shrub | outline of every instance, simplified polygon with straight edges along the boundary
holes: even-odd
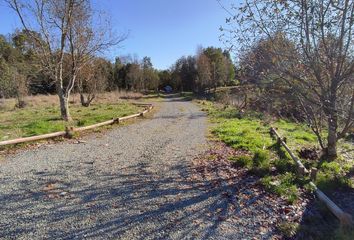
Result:
[[[279,231],[283,233],[287,238],[291,238],[294,237],[299,229],[299,225],[298,223],[290,222],[284,222],[286,221],[279,223],[278,227]]]
[[[254,155],[253,160],[253,166],[256,167],[262,167],[266,166],[269,167],[269,163],[270,159],[269,152],[264,150],[257,150]]]
[[[350,181],[344,175],[343,177],[342,171],[343,171],[339,163],[335,162],[324,162],[321,167],[321,169],[318,174],[317,177],[316,183],[319,188],[325,191],[330,191],[335,189],[339,187],[346,187],[350,186]]]
[[[274,166],[276,167],[277,171],[281,173],[290,172],[295,171],[293,162],[288,159],[280,158],[282,159],[276,159],[274,162]]]
[[[299,193],[298,192],[297,186],[295,184],[296,179],[294,175],[291,173],[286,173],[281,175],[273,176],[267,176],[262,178],[261,180],[261,184],[268,190],[272,192],[277,194],[277,195],[285,197],[290,204],[294,203],[298,198]]]
[[[345,240],[350,240],[354,239],[354,229],[352,228],[345,228],[341,227],[343,228],[338,228],[335,233],[334,236],[335,234],[334,238],[336,239]]]
[[[240,155],[242,156],[238,156],[230,158],[231,162],[232,160],[233,165],[240,167],[251,167],[252,165],[252,158],[250,156],[246,155]]]
[[[86,123],[86,121],[84,120],[78,120],[77,122],[77,126],[79,126],[80,127],[85,125]]]

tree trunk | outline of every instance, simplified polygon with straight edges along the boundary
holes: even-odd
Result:
[[[328,130],[327,143],[328,141],[327,149],[327,153],[329,160],[332,160],[336,158],[337,156],[337,117],[333,115],[328,118]]]
[[[328,112],[328,126],[327,147],[327,155],[329,159],[330,160],[334,160],[337,156],[337,139],[338,141],[337,135],[338,121],[336,105],[336,92],[332,86],[331,91],[331,95],[329,103]]]
[[[70,115],[69,108],[69,98],[64,95],[63,90],[60,90],[58,94],[60,103],[60,108],[61,116],[64,121],[71,121],[72,119]]]
[[[94,99],[95,97],[95,95],[91,95],[91,94],[88,95],[86,100],[85,101],[85,96],[81,91],[80,94],[80,101],[82,106],[85,107],[89,107]]]

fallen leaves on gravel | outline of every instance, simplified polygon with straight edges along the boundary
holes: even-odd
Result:
[[[290,205],[283,199],[265,191],[263,187],[258,183],[259,177],[250,174],[247,169],[235,167],[229,159],[233,156],[244,155],[245,151],[238,151],[231,148],[220,142],[213,142],[213,147],[208,150],[194,159],[191,165],[192,170],[192,174],[189,178],[190,182],[198,183],[203,182],[206,187],[206,191],[215,191],[219,192],[218,196],[229,204],[223,208],[216,208],[214,212],[205,214],[209,217],[218,221],[229,221],[241,225],[245,224],[250,228],[262,235],[271,233],[273,239],[278,239],[283,237],[277,229],[278,224],[285,221],[290,222],[300,222],[307,203],[307,199],[301,199],[298,204]]]
[[[45,195],[44,194],[44,198],[48,200],[49,199],[70,198],[70,193],[67,191],[63,190],[63,185],[58,182],[50,182],[48,183],[47,183],[43,189],[42,189]]]

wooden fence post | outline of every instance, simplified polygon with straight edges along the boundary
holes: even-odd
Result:
[[[73,138],[74,134],[74,128],[71,126],[66,126],[65,130],[66,134],[65,137],[69,138],[69,139]]]
[[[310,178],[312,181],[316,181],[318,169],[316,168],[311,168],[310,174]]]

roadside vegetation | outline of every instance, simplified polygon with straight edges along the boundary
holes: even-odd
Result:
[[[79,101],[74,101],[71,103],[72,107],[72,116],[73,120],[69,123],[60,118],[60,111],[55,102],[57,97],[55,96],[39,96],[27,98],[28,104],[27,108],[17,109],[13,107],[15,100],[8,100],[7,102],[0,111],[0,141],[22,137],[34,136],[64,130],[66,126],[71,126],[78,127],[85,126],[109,120],[115,117],[121,117],[136,113],[141,109],[125,100],[119,99],[121,97],[125,98],[129,96],[133,97],[134,93],[130,95],[126,93],[118,94],[120,93],[107,93],[99,96],[96,102],[88,107],[82,107]],[[79,98],[77,97],[72,99],[74,100]]]
[[[253,172],[264,177],[262,183],[269,189],[287,198],[291,202],[296,201],[296,185],[303,186],[306,181],[299,180],[295,175],[295,167],[293,161],[285,150],[271,137],[270,130],[271,126],[277,128],[279,132],[282,136],[287,138],[287,143],[298,156],[307,168],[315,167],[319,169],[318,179],[316,183],[325,190],[331,191],[339,187],[354,187],[353,182],[345,177],[351,170],[353,163],[353,159],[347,162],[344,158],[339,157],[334,161],[329,162],[321,158],[316,136],[312,132],[306,125],[280,119],[271,121],[263,113],[238,111],[237,109],[208,101],[199,101],[204,111],[208,112],[212,122],[216,124],[212,129],[212,133],[219,139],[235,149],[243,150],[244,154],[231,159],[236,165],[249,168]],[[300,153],[304,148],[312,150],[320,160],[303,158]],[[344,151],[350,147],[352,143],[344,141],[340,143],[340,148]]]
[[[287,142],[289,146],[298,156],[307,168],[315,167],[319,169],[316,183],[319,188],[329,194],[339,190],[345,191],[354,187],[353,178],[348,177],[350,172],[353,171],[353,154],[350,158],[339,155],[337,159],[333,161],[327,161],[321,154],[317,139],[315,135],[310,128],[301,123],[296,123],[292,121],[274,118],[258,112],[253,111],[237,110],[237,108],[214,102],[203,100],[197,100],[203,111],[207,112],[213,125],[211,132],[211,138],[215,138],[224,142],[228,145],[237,150],[238,154],[229,158],[235,167],[247,168],[251,174],[254,174],[260,177],[259,183],[266,189],[284,199],[290,204],[297,204],[303,194],[312,190],[308,184],[310,180],[308,177],[299,177],[296,173],[296,168],[294,163],[288,154],[270,134],[270,126],[275,127],[282,136],[287,138]],[[313,216],[313,223],[307,223],[307,229],[298,226],[298,224],[290,222],[284,222],[278,229],[287,235],[292,236],[301,230],[303,234],[308,233],[315,237],[327,237],[320,232],[316,232],[321,224],[330,230],[326,231],[328,236],[336,238],[337,234],[340,238],[348,236],[338,231],[338,222],[333,222],[333,218],[329,217],[323,219],[323,216],[330,214],[320,204],[316,203],[321,215]],[[339,141],[339,152],[345,152],[351,147],[353,143],[345,141]],[[316,159],[305,158],[301,155],[307,151],[316,155]]]

